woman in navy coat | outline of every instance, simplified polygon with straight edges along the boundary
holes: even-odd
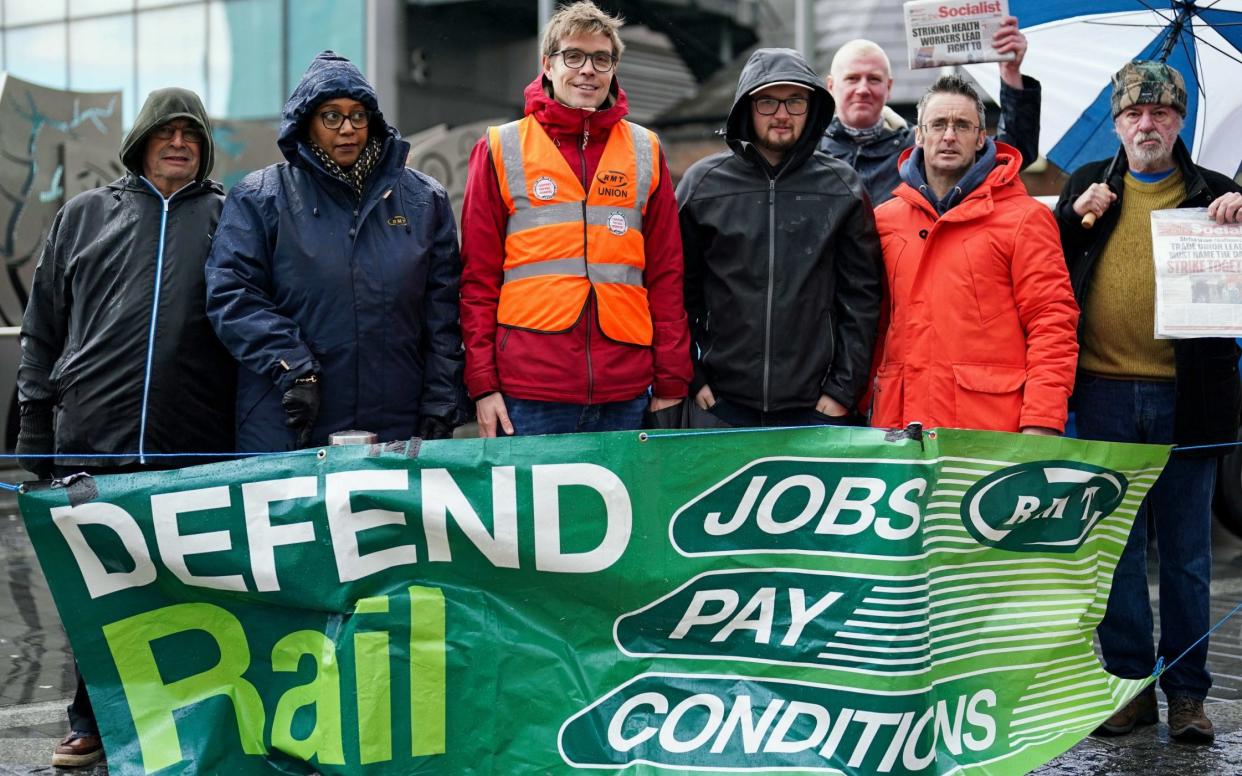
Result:
[[[404,166],[409,146],[383,118],[373,88],[351,62],[328,50],[315,58],[284,107],[278,145],[286,161],[248,175],[228,195],[206,268],[208,316],[221,340],[241,365],[237,395],[237,446],[241,451],[278,451],[323,444],[331,433],[352,428],[376,432],[381,440],[447,437],[459,419],[463,359],[458,308],[460,266],[455,222],[445,190],[435,180]]]

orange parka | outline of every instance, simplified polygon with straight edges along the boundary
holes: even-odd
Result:
[[[873,398],[872,425],[880,427],[902,427],[916,420],[925,426],[1010,431],[1033,425],[1063,431],[1077,363],[1076,331],[1079,314],[1060,247],[1058,229],[1050,209],[1029,196],[1018,175],[1020,156],[1014,148],[997,142],[997,164],[981,185],[941,216],[918,190],[902,182],[892,199],[875,210],[887,278],[887,311],[883,317]],[[913,150],[908,148],[898,163],[904,163]]]

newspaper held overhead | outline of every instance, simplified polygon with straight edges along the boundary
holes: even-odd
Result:
[[[1206,207],[1152,211],[1151,216],[1156,286],[1155,337],[1161,338],[1242,337],[1242,224],[1218,224],[1208,216]]]
[[[1000,54],[993,49],[990,41],[1008,14],[1008,0],[912,0],[904,4],[909,66],[913,69],[996,61],[1008,61],[1014,59],[1015,53]]]

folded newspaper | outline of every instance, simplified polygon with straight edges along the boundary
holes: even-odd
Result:
[[[1242,337],[1242,224],[1218,224],[1208,216],[1205,207],[1153,211],[1151,215],[1156,284],[1155,336],[1159,338]]]
[[[912,0],[904,4],[909,66],[913,69],[996,61],[1014,60],[1014,53],[999,54],[992,46],[991,40],[1004,18],[1009,15],[1008,0]]]

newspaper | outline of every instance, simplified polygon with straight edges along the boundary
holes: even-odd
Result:
[[[1219,225],[1207,216],[1206,207],[1152,211],[1151,216],[1156,284],[1155,336],[1159,338],[1242,337],[1242,224]]]
[[[1015,53],[999,54],[992,48],[991,40],[1004,18],[1009,15],[1008,0],[912,0],[904,4],[909,66],[913,69],[996,61],[1005,61],[1015,59]]]

